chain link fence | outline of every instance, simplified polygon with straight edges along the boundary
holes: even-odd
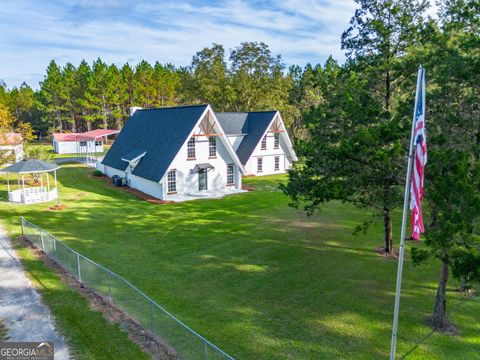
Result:
[[[152,335],[157,336],[171,348],[174,352],[173,358],[180,359],[226,359],[233,360],[233,358],[179,320],[124,278],[80,254],[44,230],[21,217],[22,235],[37,247],[57,262],[70,273],[77,278],[80,283],[84,284],[97,293],[110,301],[113,305],[126,313]]]

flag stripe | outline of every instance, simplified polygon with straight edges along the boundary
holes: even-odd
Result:
[[[414,144],[414,158],[413,175],[410,188],[410,207],[412,218],[412,238],[419,241],[420,234],[424,232],[424,228],[421,205],[424,193],[424,169],[427,159],[426,133],[425,130],[425,74],[423,69],[421,75],[420,85],[417,89],[416,97],[417,97],[415,113],[415,122],[413,138]]]

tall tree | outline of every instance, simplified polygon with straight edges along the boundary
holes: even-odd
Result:
[[[194,55],[191,63],[192,81],[187,84],[186,91],[192,93],[191,99],[201,102],[210,103],[214,109],[218,109],[218,111],[225,111],[229,109],[229,105],[232,96],[229,81],[225,56],[225,51],[223,46],[219,44],[214,44],[209,48],[205,48]]]
[[[230,110],[235,111],[269,110],[276,109],[280,110],[287,126],[291,126],[291,119],[294,111],[288,101],[289,92],[293,85],[293,79],[289,76],[283,76],[284,65],[280,56],[274,57],[266,44],[261,42],[245,42],[230,52],[230,58],[231,66],[229,70],[233,95],[233,100],[230,106]]]
[[[93,62],[91,75],[88,80],[87,90],[85,94],[85,103],[89,112],[89,113],[85,118],[93,123],[100,122],[103,128],[108,128],[108,113],[107,98],[109,89],[107,75],[108,65],[99,58]]]
[[[328,94],[327,103],[319,106],[308,114],[310,135],[302,154],[311,167],[301,164],[290,174],[290,183],[284,190],[293,197],[295,205],[302,199],[308,200],[307,208],[311,211],[324,201],[335,199],[351,202],[360,207],[370,207],[376,209],[375,216],[381,215],[384,225],[384,252],[391,254],[393,250],[392,225],[392,210],[401,203],[401,188],[406,151],[410,118],[397,111],[395,106],[403,98],[411,96],[411,92],[403,93],[399,84],[406,79],[411,79],[415,68],[410,68],[407,55],[423,33],[424,23],[422,15],[428,4],[411,0],[355,0],[360,5],[351,21],[351,26],[342,36],[342,48],[347,50],[348,60],[343,75],[338,80],[344,84],[337,84],[339,91]],[[359,92],[353,95],[346,85]],[[362,228],[366,230],[371,222],[366,222]],[[315,165],[314,158],[321,162]]]
[[[444,3],[440,13],[442,25],[441,29],[433,29],[436,35],[431,43],[421,52],[428,69],[430,88],[427,106],[430,122],[428,129],[428,167],[426,173],[426,183],[425,198],[428,204],[431,220],[426,227],[426,247],[413,247],[412,257],[416,265],[430,259],[440,260],[441,267],[432,320],[432,326],[440,330],[446,326],[447,288],[450,273],[462,280],[462,286],[467,287],[471,281],[480,281],[480,107],[480,55],[478,51],[480,44],[480,4],[475,1],[449,0]]]
[[[78,110],[79,120],[79,125],[84,129],[86,128],[87,131],[91,130],[92,126],[91,121],[89,115],[89,105],[87,99],[87,94],[89,86],[89,80],[91,76],[91,69],[88,63],[84,60],[82,60],[79,65],[76,72],[75,81],[75,100],[76,106]]]
[[[156,92],[157,93],[156,87],[154,79],[154,72],[152,67],[147,61],[143,60],[135,67],[135,86],[134,90],[135,98],[135,103],[141,106],[146,108],[153,107],[157,100]]]
[[[62,80],[61,82],[63,89],[61,93],[61,100],[64,108],[64,112],[62,118],[65,124],[70,124],[72,132],[76,132],[76,114],[77,110],[76,95],[77,97],[76,88],[76,69],[73,64],[67,63],[62,70]]]
[[[62,77],[61,70],[53,59],[47,68],[47,73],[42,83],[40,83],[43,103],[44,107],[43,108],[47,122],[55,127],[58,131],[63,132],[64,128],[62,118],[62,113],[65,109],[62,99],[64,95],[65,88],[62,83]]]
[[[177,90],[179,86],[179,77],[173,65],[169,64],[163,65],[158,62],[156,62],[153,69],[153,74],[156,90],[157,98],[156,105],[162,107],[176,105]]]
[[[125,91],[125,96],[124,101],[122,105],[122,111],[125,120],[129,115],[129,108],[135,105],[134,95],[135,84],[134,75],[134,71],[130,65],[127,63],[120,69],[121,80],[123,84]]]

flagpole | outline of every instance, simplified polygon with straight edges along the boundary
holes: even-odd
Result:
[[[412,164],[414,136],[416,114],[419,91],[420,86],[423,75],[423,70],[421,66],[419,66],[417,78],[417,84],[415,102],[413,116],[411,136],[409,149],[406,179],[404,199],[400,244],[398,265],[397,272],[396,292],[395,299],[394,317],[393,322],[391,343],[390,360],[395,360],[396,345],[399,313],[400,297],[402,276],[404,257],[404,248],[408,207],[410,188]]]

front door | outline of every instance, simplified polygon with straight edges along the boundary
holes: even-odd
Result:
[[[200,169],[198,173],[199,189],[200,191],[205,190],[207,190],[207,170],[205,169]]]

